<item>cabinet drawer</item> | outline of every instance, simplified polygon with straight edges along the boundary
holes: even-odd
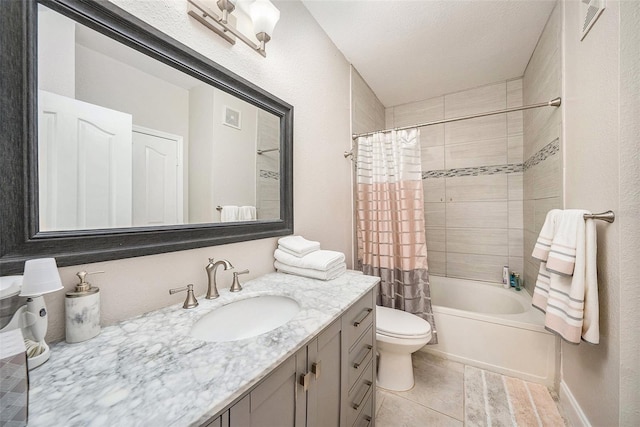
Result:
[[[355,423],[354,423],[353,427],[368,427],[372,424],[373,416],[373,397],[371,393],[367,399],[367,400],[363,407],[362,412],[358,416]]]
[[[353,347],[348,356],[348,365],[347,369],[348,375],[348,390],[351,390],[357,380],[367,368],[372,358],[373,354],[373,342],[374,338],[373,329],[371,325],[368,330],[363,335],[359,341]]]
[[[372,325],[375,313],[375,306],[372,292],[370,292],[347,311],[343,316],[343,332],[346,338],[347,347],[350,351],[354,345],[362,334]]]
[[[373,376],[373,366],[371,360],[366,367],[364,373],[356,383],[354,387],[348,395],[348,403],[346,407],[347,415],[347,426],[352,426],[367,403],[367,399],[371,399],[372,392],[375,392],[375,384]]]

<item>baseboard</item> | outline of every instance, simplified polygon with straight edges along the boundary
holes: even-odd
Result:
[[[559,390],[559,402],[564,416],[572,427],[591,427],[590,423],[568,386],[564,381],[561,380]]]

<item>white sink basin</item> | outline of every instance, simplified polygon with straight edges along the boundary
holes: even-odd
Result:
[[[235,341],[252,337],[268,332],[288,322],[299,312],[300,306],[296,300],[284,296],[264,295],[236,301],[220,307],[205,315],[194,324],[191,331],[191,336],[204,341],[217,342]]]

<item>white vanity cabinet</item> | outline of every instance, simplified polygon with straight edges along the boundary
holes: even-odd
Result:
[[[361,427],[374,425],[373,409],[375,405],[375,329],[374,325],[375,307],[374,290],[371,290],[356,302],[339,318],[288,359],[277,367],[264,379],[215,419],[203,426],[210,427]]]

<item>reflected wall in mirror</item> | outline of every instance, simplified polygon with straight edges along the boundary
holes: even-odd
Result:
[[[277,116],[133,49],[40,4],[38,10],[38,124],[39,227],[41,231],[77,230],[280,219],[279,171],[280,121]]]
[[[59,267],[288,235],[293,233],[293,106],[178,42],[110,2],[83,0],[25,0],[0,2],[0,115],[3,127],[0,161],[0,267],[2,274],[21,273],[25,259],[55,256]]]

